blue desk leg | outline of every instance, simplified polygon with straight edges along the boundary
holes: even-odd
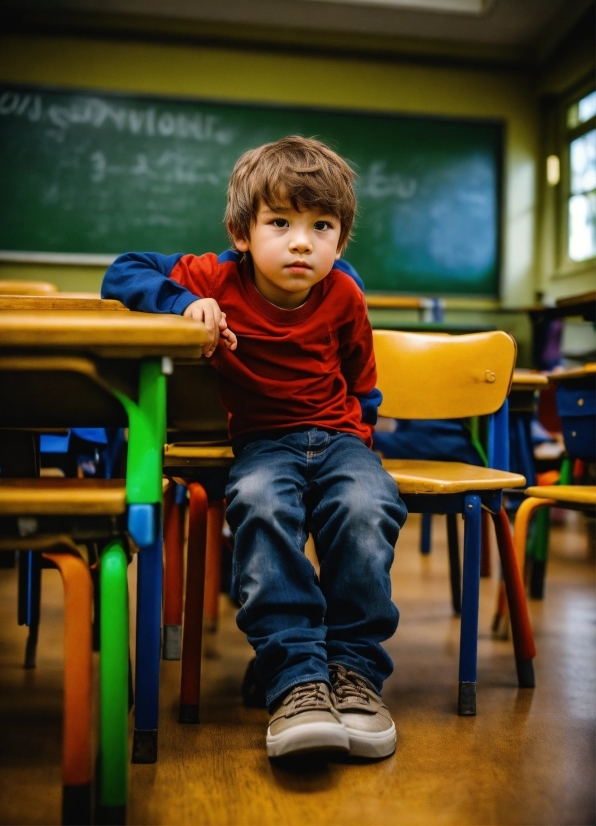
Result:
[[[135,724],[132,763],[154,763],[157,759],[157,742],[161,637],[162,575],[162,541],[161,526],[158,526],[157,538],[153,543],[142,548],[138,556],[136,652],[135,703]]]
[[[464,512],[465,522],[462,603],[460,642],[458,714],[466,716],[476,715],[477,654],[481,545],[481,500],[477,494],[466,495]]]

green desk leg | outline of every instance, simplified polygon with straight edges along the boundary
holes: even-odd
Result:
[[[536,528],[532,543],[531,560],[531,567],[529,589],[531,599],[544,599],[544,587],[548,554],[548,548],[550,521],[550,508],[540,508],[534,516]],[[559,484],[564,485],[573,484],[573,460],[566,456],[562,461]]]
[[[100,557],[100,587],[102,603],[100,618],[101,651],[100,656],[100,817],[96,822],[109,823],[124,823],[127,797],[128,731],[128,609],[127,558],[121,540],[115,540],[106,546]]]
[[[132,760],[136,763],[151,763],[157,760],[157,741],[161,636],[162,568],[161,514],[162,494],[162,455],[166,432],[166,380],[159,358],[142,361],[141,366],[138,403],[119,395],[129,417],[129,431],[127,477],[128,524],[130,533],[141,551],[138,557],[135,701],[135,727]]]

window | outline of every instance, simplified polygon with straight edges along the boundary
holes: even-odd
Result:
[[[568,259],[572,262],[583,262],[596,257],[596,91],[593,91],[569,104],[566,114],[566,158],[567,164],[566,185],[566,246]]]

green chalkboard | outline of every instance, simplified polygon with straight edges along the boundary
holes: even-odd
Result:
[[[130,250],[158,251],[163,253],[221,251],[229,245],[222,222],[227,182],[234,163],[244,150],[292,133],[318,137],[330,144],[352,163],[358,175],[359,218],[355,238],[345,255],[363,276],[367,291],[396,291],[415,294],[498,295],[502,125],[492,121],[474,121],[225,103],[24,87],[4,86],[0,88],[0,174],[4,190],[0,205],[0,251],[113,255]]]

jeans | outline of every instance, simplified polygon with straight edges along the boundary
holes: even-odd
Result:
[[[255,676],[265,687],[269,707],[297,684],[313,681],[329,682],[328,663],[340,663],[364,677],[379,691],[394,667],[380,643],[394,635],[400,614],[391,600],[390,569],[399,532],[407,514],[394,480],[382,469],[380,458],[355,435],[312,429],[275,438],[252,441],[238,453],[227,487],[227,519],[234,536],[234,572],[242,605],[236,622],[256,651]],[[320,580],[304,552],[305,542],[311,532],[320,564]]]

